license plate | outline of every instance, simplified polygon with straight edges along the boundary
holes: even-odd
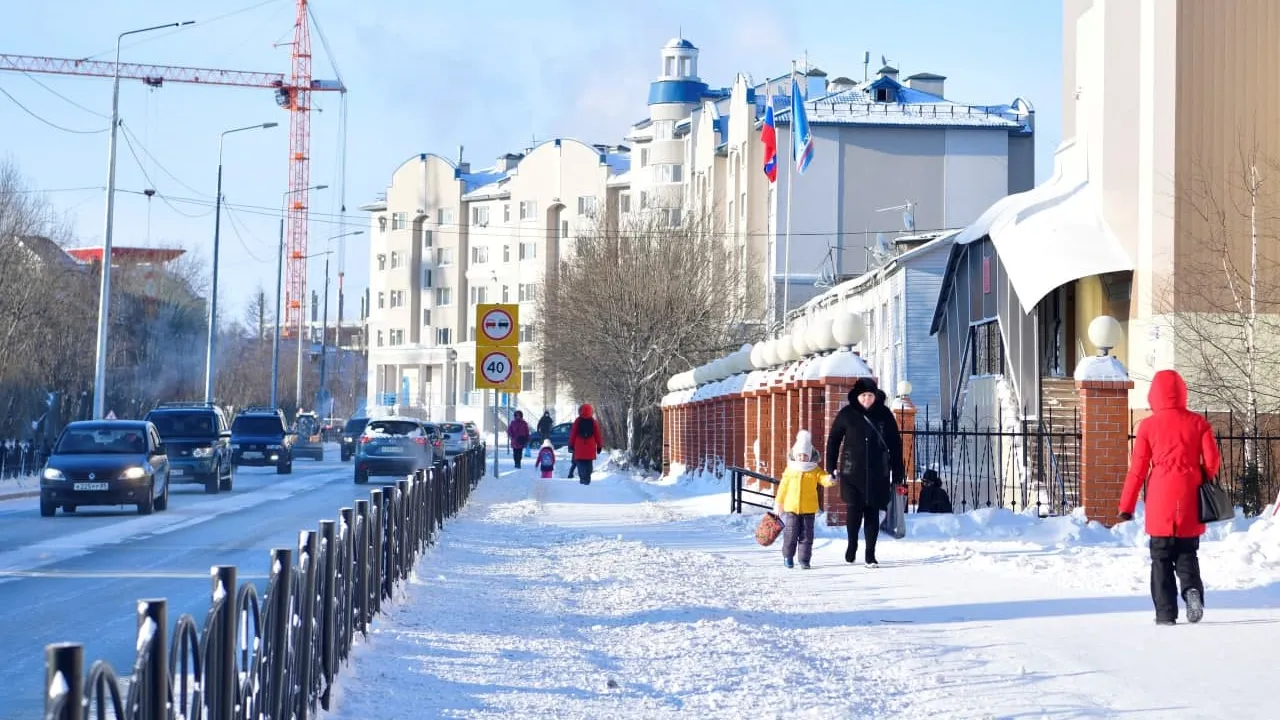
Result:
[[[73,489],[76,491],[105,491],[109,489],[109,484],[104,482],[79,482],[73,484]]]
[[[396,446],[385,446],[380,449],[381,454],[402,454],[404,451],[402,447]]]
[[[184,469],[172,469],[170,472],[171,475],[175,477],[183,477],[186,473]]]
[[[248,458],[259,458],[263,455],[259,452],[243,452],[241,457]]]

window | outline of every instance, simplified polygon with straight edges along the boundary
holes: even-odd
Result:
[[[735,206],[735,201],[729,200],[728,214],[731,220],[734,216]]]
[[[741,195],[740,212],[741,218],[745,220],[747,216],[747,195],[744,191]]]
[[[535,283],[531,283],[527,284],[520,284],[518,302],[535,302],[537,295],[537,291],[538,285]]]
[[[578,214],[585,216],[595,216],[596,208],[597,199],[593,196],[579,196],[577,200],[578,208]]]
[[[435,288],[435,305],[438,307],[450,306],[452,302],[452,288],[446,287]]]
[[[428,248],[432,247],[433,243],[433,231],[429,230],[423,230],[423,247]]]
[[[521,201],[519,204],[520,219],[523,220],[536,219],[537,209],[537,205],[536,201]]]
[[[381,253],[377,255],[377,262],[379,271],[385,271],[386,269],[387,255]]]
[[[403,307],[405,303],[405,291],[401,290],[397,290],[390,293],[390,307],[393,308]]]
[[[676,73],[676,57],[668,57],[664,58],[664,77],[673,77]]]
[[[448,345],[452,343],[452,328],[437,328],[435,333],[436,345]]]
[[[392,214],[392,230],[403,230],[408,228],[408,212],[396,212]]]
[[[488,262],[488,247],[484,246],[475,246],[471,248],[471,262],[474,264],[482,264]]]
[[[666,208],[662,210],[662,215],[666,224],[670,227],[678,227],[681,223],[681,208]]]
[[[386,305],[386,296],[385,292],[380,291],[377,295],[377,305],[378,309],[384,309]]]
[[[641,191],[639,204],[641,211],[650,207],[649,195],[647,191]]]
[[[692,58],[685,57],[680,60],[681,72],[680,71],[681,76],[689,77],[693,75],[692,66]]]
[[[384,331],[378,330],[376,334],[376,346],[380,347],[384,346]]]
[[[503,263],[507,263],[510,262],[510,245],[503,245]]]
[[[511,211],[510,204],[503,204],[503,222],[510,222],[511,215]]]
[[[683,166],[679,164],[658,164],[654,166],[654,173],[655,182],[666,183],[683,182]]]
[[[437,248],[436,264],[439,266],[451,265],[453,262],[453,248]]]
[[[385,215],[382,215],[377,218],[378,223],[378,227],[379,233],[385,233],[387,229],[388,219]]]
[[[655,121],[653,124],[653,136],[655,140],[669,140],[674,137],[675,121]]]
[[[433,285],[433,273],[431,269],[422,269],[422,288],[431,288]]]
[[[481,286],[472,286],[470,289],[470,301],[472,305],[488,303],[487,294],[487,287]]]
[[[404,345],[404,333],[403,329],[396,329],[389,331],[389,345],[393,346]]]
[[[489,208],[486,206],[475,206],[471,208],[471,220],[472,224],[483,225],[487,225],[489,221]]]
[[[533,389],[535,380],[535,373],[532,371],[522,371],[522,391],[528,391]]]
[[[629,213],[631,209],[631,197],[629,193],[621,193],[619,196],[619,209],[621,213]]]
[[[648,166],[649,152],[649,148],[642,148],[640,154],[640,166],[644,167]]]
[[[455,223],[454,209],[450,208],[441,208],[437,210],[437,225],[451,225]]]
[[[509,286],[503,285],[501,289],[501,302],[505,303],[509,303]]]
[[[522,324],[519,329],[519,342],[525,343],[529,342],[533,342],[534,333],[532,324]]]
[[[474,391],[474,367],[469,364],[463,364],[462,379],[462,393],[470,393]]]
[[[431,313],[430,309],[423,309],[422,314],[422,326],[429,326],[431,323]]]
[[[397,269],[403,266],[403,256],[400,252],[392,251],[390,259],[390,265],[391,269]]]
[[[972,366],[971,375],[999,375],[1003,373],[1004,363],[1003,350],[997,321],[990,321],[973,327],[970,334]]]
[[[537,242],[522,242],[519,246],[519,260],[529,260],[537,258]]]

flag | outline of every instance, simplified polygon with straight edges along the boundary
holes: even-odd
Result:
[[[804,99],[801,94],[799,85],[793,76],[792,81],[791,102],[792,116],[791,121],[792,155],[797,173],[803,174],[812,159],[814,150],[813,139],[810,129],[804,105]]]
[[[760,137],[764,147],[764,161],[763,170],[771,183],[777,182],[777,142],[772,93],[770,89],[766,88],[767,95],[764,118]]]

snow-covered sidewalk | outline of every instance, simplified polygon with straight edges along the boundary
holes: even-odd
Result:
[[[911,517],[912,540],[882,540],[879,570],[843,563],[843,528],[820,529],[812,571],[783,569],[777,548],[759,548],[750,536],[756,518],[727,516],[725,488],[702,483],[655,483],[603,470],[589,488],[567,479],[539,480],[530,469],[484,479],[468,507],[421,562],[415,578],[342,675],[330,720],[366,718],[507,717],[586,718],[744,717],[885,718],[1090,717],[1273,718],[1267,679],[1280,662],[1280,527],[1264,521],[1206,545],[1202,554],[1208,591],[1206,620],[1197,626],[1156,627],[1147,591],[1145,554],[1131,528],[1113,532],[1070,519],[1044,521],[988,511],[953,517]]]

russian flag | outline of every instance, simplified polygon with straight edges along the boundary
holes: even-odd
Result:
[[[760,137],[764,147],[764,161],[763,170],[771,183],[775,183],[777,178],[777,141],[772,92],[766,88],[767,97],[764,118]]]
[[[814,149],[814,143],[798,82],[792,78],[791,107],[792,114],[791,123],[792,153],[797,173],[803,174],[812,160]]]

